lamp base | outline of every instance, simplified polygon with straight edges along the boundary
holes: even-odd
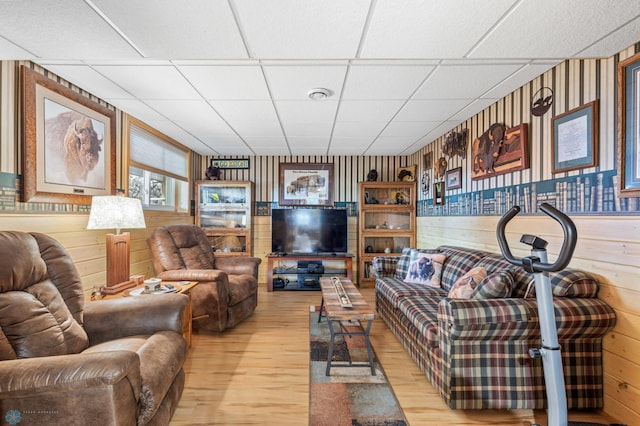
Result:
[[[109,286],[105,286],[105,291],[107,295],[111,295],[119,293],[127,289],[132,288],[137,286],[137,281],[135,280],[129,280],[118,284]]]

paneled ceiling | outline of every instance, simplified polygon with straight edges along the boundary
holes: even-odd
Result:
[[[409,155],[491,104],[567,58],[608,57],[640,40],[640,8],[635,0],[137,0],[0,0],[0,60],[31,60],[204,155]],[[331,96],[323,100],[308,99],[308,90],[319,87],[330,90]]]

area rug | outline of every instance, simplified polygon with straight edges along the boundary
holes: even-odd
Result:
[[[367,352],[363,336],[343,337],[339,336],[335,338],[333,360],[330,376],[325,376],[326,370],[330,334],[325,317],[318,324],[319,306],[310,306],[310,385],[309,426],[401,426],[409,425],[381,366],[374,353],[374,366],[376,374],[372,375],[369,365],[359,367],[341,367],[340,364],[355,363],[368,363]],[[359,324],[342,322],[346,329],[360,330]]]

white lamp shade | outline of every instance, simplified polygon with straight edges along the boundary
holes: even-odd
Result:
[[[87,229],[116,229],[116,233],[120,234],[120,229],[124,229],[145,228],[146,226],[141,201],[136,198],[132,198],[121,196],[93,196]]]

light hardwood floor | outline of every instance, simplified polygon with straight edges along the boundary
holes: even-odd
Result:
[[[193,343],[185,368],[187,375],[184,393],[172,421],[173,425],[306,425],[308,421],[309,344],[308,327],[309,305],[320,304],[320,292],[267,292],[265,284],[260,286],[258,309],[251,317],[234,328],[221,333],[197,332],[193,334]],[[411,425],[529,425],[533,423],[547,424],[544,411],[521,410],[511,411],[475,410],[461,411],[448,409],[395,337],[381,319],[376,319],[372,327],[371,336],[373,347],[385,370],[408,420]],[[615,420],[588,413],[571,413],[569,420],[611,423]],[[374,306],[374,289],[361,289],[362,295]]]

